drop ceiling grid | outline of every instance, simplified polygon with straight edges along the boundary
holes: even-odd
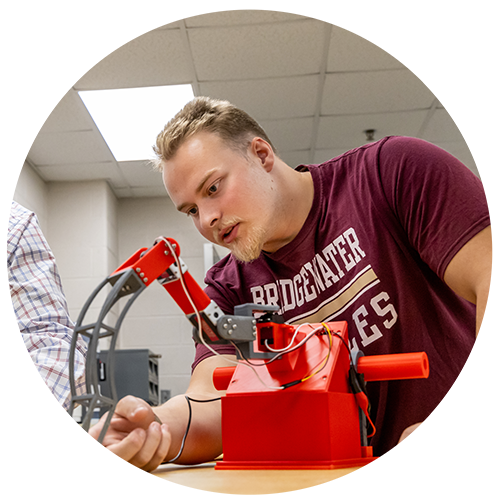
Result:
[[[160,27],[126,44],[102,60],[76,83],[50,115],[29,153],[28,160],[45,180],[87,180],[93,177],[107,179],[117,196],[167,196],[158,178],[143,162],[116,162],[79,97],[78,90],[147,86],[195,82],[198,86],[197,94],[226,99],[247,111],[264,126],[286,162],[292,166],[302,163],[323,161],[365,143],[364,129],[376,128],[376,139],[395,134],[415,136],[421,131],[422,137],[458,152],[472,170],[476,168],[461,135],[449,116],[432,94],[415,76],[393,57],[357,35],[319,21],[290,14],[264,11],[230,11],[194,17]],[[325,27],[331,27],[330,40],[324,40]],[[320,79],[324,74],[323,93]]]

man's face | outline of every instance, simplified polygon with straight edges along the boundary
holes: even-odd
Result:
[[[224,144],[217,135],[204,132],[195,135],[186,141],[179,149],[173,158],[164,162],[163,178],[166,189],[178,210],[192,218],[196,227],[203,236],[210,241],[228,248],[237,259],[248,262],[257,258],[265,247],[272,224],[272,204],[275,194],[269,173],[264,167],[258,155],[253,153],[250,146],[247,157]]]

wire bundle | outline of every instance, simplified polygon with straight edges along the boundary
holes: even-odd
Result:
[[[240,360],[236,361],[220,354],[207,344],[203,337],[201,316],[190,294],[185,282],[182,272],[180,271],[179,275],[182,287],[187,298],[195,313],[198,323],[199,334],[198,336],[202,344],[215,355],[221,356],[230,363],[236,365],[244,365],[251,369],[265,388],[272,390],[283,390],[306,381],[318,374],[326,367],[331,354],[333,343],[333,335],[339,338],[348,352],[352,364],[352,357],[348,346],[343,338],[336,332],[332,332],[325,322],[320,325],[314,328],[308,323],[304,323],[297,327],[289,343],[285,348],[279,349],[274,349],[269,346],[267,340],[265,342],[266,348],[271,352],[277,353],[274,357],[261,363],[255,363],[246,358],[236,344],[231,341],[231,343],[239,353],[244,362]],[[310,373],[299,379],[279,386],[270,386],[264,383],[258,373],[253,366],[264,366],[269,364],[284,355],[292,352],[301,347],[314,336],[320,334],[323,330],[328,336],[328,348],[326,356]],[[177,455],[166,463],[171,463],[179,459],[184,449],[192,418],[192,411],[191,402],[204,403],[214,402],[220,400],[220,397],[206,400],[198,400],[185,395],[188,406],[188,421],[185,433],[182,440],[180,449]],[[181,270],[180,262],[176,253],[170,241],[163,237],[159,237],[154,242],[163,241],[173,256],[178,269]],[[299,342],[294,344],[300,330],[305,327],[309,327],[313,329]]]

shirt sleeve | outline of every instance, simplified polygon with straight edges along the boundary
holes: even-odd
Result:
[[[480,179],[456,158],[440,148],[423,140],[403,137],[391,137],[382,144],[379,155],[379,170],[386,197],[409,240],[410,244],[418,253],[424,262],[442,279],[450,261],[463,245],[479,232],[490,224],[489,214],[484,190]]]
[[[40,229],[35,214],[23,211],[17,204],[17,209],[13,206],[9,223],[7,258],[10,292],[14,310],[25,345],[42,378],[65,409],[69,407],[71,397],[69,377],[69,357],[74,325],[69,316],[67,305],[55,259]],[[83,394],[85,381],[84,375],[86,350],[86,345],[80,338],[75,353],[75,381],[77,394]]]

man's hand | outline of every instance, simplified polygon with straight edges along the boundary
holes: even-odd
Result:
[[[131,396],[127,396],[119,401],[103,441],[103,445],[121,458],[146,471],[152,471],[160,465],[169,451],[171,440],[171,436],[167,425],[159,423],[152,409],[144,400]],[[89,430],[89,434],[97,440],[106,419],[107,414],[100,419],[98,423]]]
[[[429,420],[413,425],[404,431],[394,453],[394,467],[404,469],[411,467],[415,465],[420,469],[430,469],[437,466],[442,462],[458,465],[466,464],[471,462],[489,465],[493,464],[493,422],[486,420],[475,420],[468,422],[451,418],[433,418]]]
[[[42,413],[25,401],[7,401],[6,408],[5,419],[7,435],[6,442],[7,446],[14,444],[14,453],[6,465],[9,469],[26,470],[39,470],[48,463],[54,450],[54,442],[56,431],[51,421]],[[35,437],[42,439],[35,439]]]

